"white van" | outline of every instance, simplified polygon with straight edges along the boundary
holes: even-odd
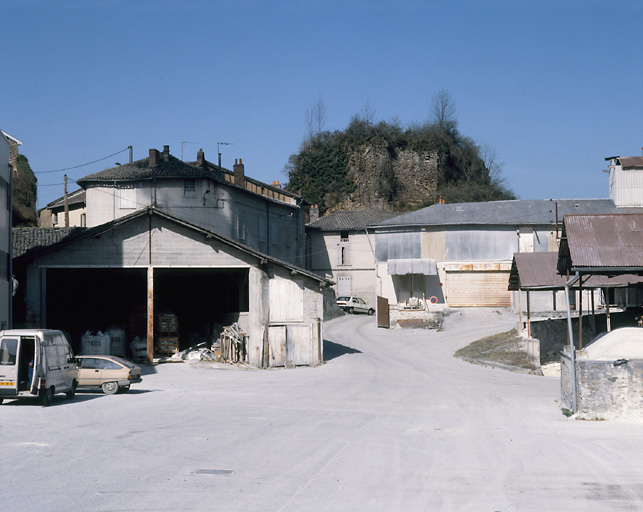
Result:
[[[39,396],[43,406],[49,405],[55,393],[65,393],[68,398],[74,398],[78,380],[78,370],[72,350],[64,334],[59,330],[20,329],[0,331],[0,404],[6,399],[10,399]]]

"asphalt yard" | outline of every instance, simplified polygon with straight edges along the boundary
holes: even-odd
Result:
[[[165,364],[144,368],[143,382],[133,386],[129,393],[110,396],[82,391],[73,401],[57,394],[50,408],[42,408],[37,401],[8,401],[0,406],[0,458],[0,502],[2,512],[53,511],[411,511],[443,510],[498,511],[643,510],[643,424],[613,421],[580,421],[564,417],[559,406],[560,379],[517,373],[470,364],[453,357],[454,352],[474,340],[514,326],[508,317],[484,314],[451,322],[447,316],[443,331],[377,329],[374,316],[345,316],[324,324],[326,364],[316,368],[257,370],[207,363]]]

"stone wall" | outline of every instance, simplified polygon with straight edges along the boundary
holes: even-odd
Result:
[[[419,153],[409,149],[396,150],[390,151],[383,143],[363,147],[349,155],[349,175],[356,185],[354,192],[342,200],[336,209],[389,209],[395,206],[402,207],[421,204],[429,200],[437,201],[438,158],[436,153]]]
[[[614,361],[600,361],[583,359],[576,357],[577,411],[579,417],[590,419],[603,419],[611,417],[643,418],[643,360],[633,360],[614,365]],[[569,350],[561,354],[561,399],[563,406],[572,409],[573,405],[573,394],[571,356]]]

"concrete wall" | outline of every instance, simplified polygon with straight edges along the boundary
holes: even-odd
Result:
[[[0,329],[11,327],[11,309],[12,285],[10,259],[11,251],[11,226],[12,222],[11,215],[12,206],[10,201],[11,193],[12,169],[10,165],[10,142],[0,133],[0,257],[0,261],[5,262],[0,267]]]
[[[614,365],[614,361],[597,361],[582,359],[576,357],[576,388],[577,411],[580,417],[589,418],[605,418],[613,416],[643,418],[643,360],[631,360],[624,364]],[[573,409],[573,394],[571,356],[568,350],[561,356],[561,401],[566,408]]]
[[[339,278],[350,278],[351,289],[349,295],[354,295],[362,298],[372,305],[376,305],[376,280],[374,256],[367,235],[363,232],[349,231],[349,242],[341,242],[340,232],[326,232],[312,231],[308,233],[310,259],[308,269],[322,276],[327,276],[335,282],[333,289],[337,295]],[[341,266],[338,254],[340,245],[348,248],[350,255],[349,263]]]
[[[113,184],[88,187],[86,191],[87,217],[87,227],[93,227],[130,214],[153,203],[159,208],[187,221],[206,228],[269,255],[304,267],[305,213],[301,207],[278,202],[240,189],[205,179],[196,179],[193,197],[184,197],[184,180],[164,179],[164,180],[133,182],[135,189],[135,200],[134,207],[121,208],[117,190]]]

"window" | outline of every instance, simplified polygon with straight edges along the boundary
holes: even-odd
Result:
[[[337,264],[341,266],[349,265],[351,264],[350,251],[350,246],[345,243],[340,243],[338,246],[338,260]]]
[[[82,213],[80,217],[80,226],[82,227],[86,227],[86,214],[84,213]]]
[[[246,239],[246,223],[244,218],[241,214],[237,218],[237,239],[241,241],[245,241]]]
[[[136,209],[136,190],[133,185],[120,185],[117,190],[119,202],[119,209]]]
[[[263,244],[267,241],[267,228],[266,219],[263,217],[259,217],[258,220],[258,236],[259,242]]]
[[[4,338],[0,345],[0,365],[15,365],[16,361],[18,339]]]
[[[196,181],[193,179],[185,179],[184,182],[184,186],[183,193],[184,197],[188,198],[192,198],[196,197]]]
[[[349,240],[349,232],[347,231],[341,231],[340,234],[340,241],[343,242],[348,242]]]

